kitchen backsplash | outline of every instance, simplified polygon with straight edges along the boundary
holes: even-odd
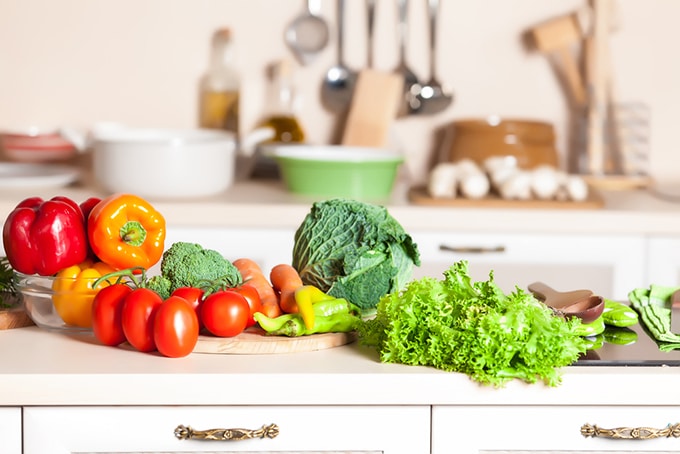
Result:
[[[215,29],[226,26],[233,30],[235,57],[242,76],[241,131],[255,127],[264,109],[267,81],[264,67],[282,58],[294,58],[284,42],[284,29],[305,8],[305,0],[27,0],[0,0],[0,128],[21,128],[30,125],[88,127],[98,121],[114,121],[136,126],[194,127],[198,122],[198,80],[208,65],[210,39]],[[554,123],[558,136],[558,147],[563,154],[569,109],[564,94],[545,56],[527,49],[522,37],[525,30],[547,19],[584,7],[586,0],[441,0],[438,35],[437,77],[454,91],[454,101],[447,110],[432,116],[398,118],[390,139],[408,155],[408,172],[413,181],[422,180],[435,155],[441,129],[455,119],[497,114],[508,117],[538,119]],[[617,94],[621,102],[641,102],[650,111],[650,173],[659,180],[671,180],[680,175],[677,155],[680,151],[677,121],[680,104],[680,63],[672,58],[680,33],[674,18],[680,17],[680,0],[617,0],[615,26],[611,33],[612,66]],[[311,64],[295,67],[298,114],[311,143],[331,142],[339,119],[320,104],[320,84],[326,72],[337,60],[335,0],[318,0],[321,15],[331,23],[329,44]],[[373,58],[375,69],[392,71],[399,61],[396,0],[377,0]],[[429,63],[426,0],[410,0],[406,60],[422,80],[429,78]],[[365,6],[363,0],[346,0],[345,61],[356,70],[366,66],[367,50]]]

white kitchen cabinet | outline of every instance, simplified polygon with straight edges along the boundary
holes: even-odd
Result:
[[[0,453],[5,454],[22,454],[22,422],[21,407],[0,407]]]
[[[629,291],[645,283],[647,246],[645,237],[641,235],[520,234],[492,233],[477,234],[456,232],[415,230],[409,232],[417,243],[421,254],[422,265],[414,271],[414,277],[430,276],[441,277],[443,271],[457,260],[467,260],[474,280],[487,280],[490,271],[494,270],[494,280],[508,293],[517,285],[524,289],[533,281],[542,281],[558,290],[569,290],[577,288],[588,288],[609,298],[625,299]],[[172,227],[168,229],[167,244],[177,241],[193,241],[220,252],[229,258],[248,257],[257,261],[266,272],[278,263],[291,263],[295,229],[278,228],[274,229],[255,228],[250,229],[190,228]]]
[[[78,452],[96,453],[203,452],[219,453],[226,452],[293,452],[356,453],[379,452],[386,454],[425,454],[430,452],[430,406],[337,406],[297,406],[169,407],[30,407],[24,409],[24,454],[62,454]],[[252,438],[240,441],[190,440],[176,438],[175,431],[181,425],[204,431],[214,429],[237,429],[256,430],[273,424],[277,425],[278,433],[274,438]],[[241,392],[237,390],[223,390],[227,392]],[[176,392],[192,392],[188,389]]]
[[[673,286],[680,285],[680,237],[674,236],[654,236],[649,238],[648,243],[648,272],[644,287],[654,284]]]
[[[433,429],[432,438],[432,454],[464,454],[522,452],[526,453],[569,452],[677,452],[680,448],[680,440],[672,436],[667,437],[669,431],[673,428],[675,436],[680,435],[680,427],[674,426],[680,422],[678,407],[668,406],[659,407],[647,406],[633,407],[607,406],[434,406],[432,414]],[[606,437],[606,431],[615,429],[612,435],[616,437],[633,433],[659,437],[647,439],[631,439]],[[581,431],[595,426],[606,430],[596,436],[585,437]]]
[[[482,234],[436,231],[417,231],[412,234],[421,251],[422,266],[415,271],[416,277],[425,276],[441,277],[443,272],[457,260],[468,260],[471,277],[476,281],[488,279],[489,273],[493,269],[495,282],[506,292],[514,290],[515,286],[525,289],[532,282],[541,280],[555,289],[565,291],[580,288],[588,288],[608,298],[625,299],[629,291],[644,283],[646,272],[646,242],[643,235],[522,234]],[[680,257],[677,262],[680,266]]]

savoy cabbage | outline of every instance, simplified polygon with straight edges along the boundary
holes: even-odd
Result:
[[[354,200],[338,198],[315,203],[295,233],[292,264],[298,271],[303,282],[317,287],[335,297],[347,299],[367,312],[373,310],[382,296],[403,288],[411,278],[413,267],[420,265],[420,256],[417,246],[411,237],[384,207]]]

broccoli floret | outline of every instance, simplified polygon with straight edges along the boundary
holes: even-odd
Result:
[[[146,282],[145,287],[150,289],[154,291],[160,295],[164,299],[168,298],[172,292],[172,285],[170,280],[165,277],[160,275],[156,275],[149,278]]]
[[[242,277],[237,268],[217,251],[203,248],[200,244],[187,242],[174,242],[163,254],[161,262],[161,276],[169,281],[171,292],[180,287],[200,287],[208,281],[223,281],[227,287],[239,286],[242,282]]]

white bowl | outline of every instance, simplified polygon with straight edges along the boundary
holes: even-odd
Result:
[[[212,195],[226,190],[233,183],[236,146],[235,136],[229,132],[203,129],[144,129],[122,128],[97,135],[93,142],[93,169],[96,180],[106,191],[133,193],[140,196],[157,199],[181,199]]]

